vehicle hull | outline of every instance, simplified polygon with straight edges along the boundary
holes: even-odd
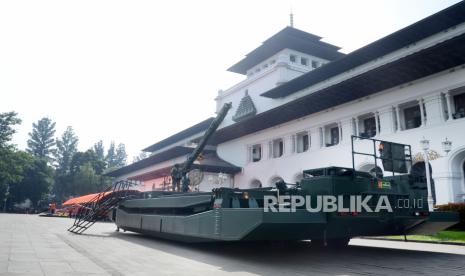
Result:
[[[116,224],[121,229],[161,238],[189,242],[266,241],[304,240],[309,239],[327,239],[350,238],[360,236],[374,236],[407,234],[411,232],[418,234],[423,232],[427,235],[429,229],[437,230],[446,228],[456,223],[459,218],[453,213],[436,213],[433,220],[426,217],[403,216],[383,218],[372,216],[335,216],[323,213],[311,213],[304,210],[298,210],[292,213],[278,213],[266,212],[261,208],[227,208],[223,209],[219,208],[187,216],[183,216],[130,213],[122,209],[117,209]]]

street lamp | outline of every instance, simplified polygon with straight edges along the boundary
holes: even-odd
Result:
[[[430,175],[429,164],[428,152],[429,148],[429,140],[428,140],[423,137],[423,138],[420,142],[424,155],[426,178],[427,183],[428,199],[427,197],[428,205],[428,209],[431,213],[433,211],[434,201],[432,195],[432,191]]]
[[[447,139],[447,138],[446,136],[445,141],[442,142],[442,146],[443,150],[446,154],[447,156],[450,151],[451,151],[452,143],[452,142]]]

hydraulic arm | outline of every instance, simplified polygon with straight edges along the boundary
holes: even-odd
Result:
[[[187,192],[189,188],[189,179],[187,175],[191,168],[194,162],[198,157],[205,147],[208,141],[217,129],[224,119],[231,107],[231,103],[225,103],[217,115],[217,116],[212,122],[209,127],[205,132],[202,138],[196,147],[193,151],[188,157],[186,161],[180,164],[175,164],[171,171],[171,176],[172,180],[173,190],[179,190],[179,184],[182,183],[182,191]]]

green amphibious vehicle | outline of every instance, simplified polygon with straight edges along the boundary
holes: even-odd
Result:
[[[196,148],[185,163],[176,165],[172,171],[173,191],[153,191],[126,198],[119,202],[114,215],[117,228],[158,237],[189,242],[306,240],[327,245],[347,245],[350,238],[360,236],[400,235],[414,233],[430,234],[446,228],[458,222],[457,213],[432,211],[428,204],[428,190],[425,176],[408,174],[412,161],[411,146],[360,137],[352,136],[352,168],[330,167],[302,171],[304,176],[301,182],[294,184],[280,182],[274,187],[247,189],[221,188],[215,189],[211,192],[189,192],[189,183],[187,175],[193,162],[201,152],[212,134],[216,130],[230,108],[230,104],[226,104],[222,109]],[[382,165],[385,173],[389,172],[389,176],[383,176],[379,173],[372,174],[355,170],[356,157],[360,155],[374,159],[375,165]],[[369,144],[370,152],[357,151],[355,147],[361,143]]]
[[[306,176],[300,183],[289,188],[282,184],[275,188],[241,189],[220,188],[207,193],[150,192],[143,194],[144,198],[126,200],[121,203],[116,212],[116,225],[122,229],[159,237],[191,242],[278,240],[302,240],[307,239],[325,241],[329,244],[333,243],[347,243],[351,237],[362,236],[396,235],[411,233],[431,233],[448,227],[458,222],[456,213],[428,212],[426,186],[425,182],[413,178],[409,175],[386,177],[382,181],[366,173],[360,173],[347,168],[330,167],[317,170],[304,171]],[[311,212],[304,206],[292,209],[271,201],[277,211],[265,209],[265,198],[285,198],[292,195],[301,195],[315,197],[319,195],[336,195],[348,198],[354,195],[371,195],[371,201],[367,204],[374,211],[376,199],[386,194],[394,211],[383,210],[376,212],[361,211],[331,212]],[[389,183],[390,187],[382,187],[383,183]],[[292,202],[283,200],[282,205]]]

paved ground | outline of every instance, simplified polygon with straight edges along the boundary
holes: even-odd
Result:
[[[116,233],[114,225],[110,223],[100,223],[81,236],[68,233],[65,229],[73,222],[69,219],[59,218],[45,218],[32,215],[20,215],[0,214],[0,275],[203,275],[332,275],[465,275],[465,246],[437,245],[427,244],[353,239],[349,248],[340,251],[320,250],[313,248],[306,242],[289,245],[245,244],[226,244],[190,245],[148,238],[132,233]]]

